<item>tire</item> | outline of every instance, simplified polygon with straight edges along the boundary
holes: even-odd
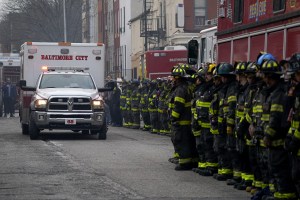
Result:
[[[82,134],[84,135],[88,135],[90,133],[89,130],[82,130]]]
[[[23,124],[23,122],[21,126],[23,127],[21,127],[22,129],[22,134],[24,135],[28,135],[29,133],[29,126],[27,124]]]
[[[107,126],[105,123],[102,128],[98,131],[97,132],[97,139],[100,140],[106,140],[107,136]]]
[[[40,131],[37,127],[33,119],[33,115],[31,113],[29,124],[29,132],[30,138],[31,140],[35,140],[38,139]]]

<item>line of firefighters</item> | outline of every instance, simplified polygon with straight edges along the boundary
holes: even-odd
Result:
[[[172,69],[171,75],[168,79],[144,80],[141,83],[137,80],[123,83],[120,101],[120,106],[124,121],[123,126],[136,129],[140,129],[140,115],[144,122],[143,130],[148,130],[152,133],[171,134],[171,140],[174,146],[174,156],[168,160],[176,165],[175,170],[191,170],[204,176],[213,176],[216,180],[224,181],[238,189],[251,192],[253,200],[269,199],[299,200],[300,190],[300,85],[300,54],[294,54],[288,61],[284,60],[278,63],[272,54],[261,52],[255,62],[238,62],[234,66],[228,63],[210,64],[206,67],[196,70],[186,64],[179,64]]]

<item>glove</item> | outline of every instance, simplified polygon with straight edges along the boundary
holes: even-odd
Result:
[[[285,149],[293,154],[297,154],[298,151],[300,147],[300,144],[298,140],[291,135],[287,135],[285,140],[284,147]]]
[[[263,140],[264,144],[266,147],[270,147],[271,145],[271,140],[269,136],[264,136]]]

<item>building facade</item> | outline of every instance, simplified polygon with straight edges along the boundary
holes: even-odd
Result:
[[[215,24],[217,16],[217,0],[97,0],[97,4],[98,16],[97,15],[98,27],[96,28],[98,37],[90,36],[90,38],[96,38],[101,39],[106,46],[106,56],[105,60],[106,66],[106,75],[110,75],[114,79],[122,77],[128,80],[131,79],[143,78],[144,70],[144,64],[141,58],[146,51],[157,49],[164,49],[164,47],[172,45],[187,45],[187,42],[193,37],[197,37],[200,31]],[[85,0],[91,2],[94,0]]]
[[[218,11],[218,30],[216,34],[218,42],[218,62],[228,62],[233,63],[237,61],[255,61],[259,52],[264,51],[273,54],[276,58],[278,60],[286,59],[296,52],[300,52],[300,2],[293,0],[275,0],[271,1],[265,0],[246,0],[242,1],[236,0],[220,0]]]

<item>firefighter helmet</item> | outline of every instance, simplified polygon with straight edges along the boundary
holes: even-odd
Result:
[[[287,71],[292,74],[297,72],[300,71],[300,61],[294,60],[290,60],[289,63],[289,67]]]
[[[280,66],[276,61],[272,60],[268,60],[264,62],[261,67],[261,71],[264,73],[282,74],[282,70]]]
[[[222,76],[223,75],[233,75],[234,73],[234,68],[231,64],[227,63],[220,63],[219,65],[218,63],[217,70],[217,74]]]
[[[206,73],[204,68],[200,68],[197,72],[198,78],[202,81],[206,80],[205,79],[205,73]]]
[[[295,55],[294,53],[290,59],[291,62],[297,61],[300,62],[300,53],[295,53]]]
[[[179,78],[179,77],[183,78],[188,77],[186,73],[185,68],[184,70],[181,66],[177,66],[179,67],[176,67],[172,70],[171,75],[175,78]]]
[[[134,79],[131,81],[132,85],[139,85],[140,83],[141,82],[137,79]]]
[[[213,74],[214,69],[216,68],[216,64],[215,64],[212,63],[208,65],[206,72],[207,73]]]
[[[275,57],[271,54],[270,53],[262,52],[258,55],[257,60],[257,64],[261,66],[264,62],[264,61],[269,60],[271,60],[276,61]]]
[[[181,63],[176,66],[178,66],[185,70],[186,74],[190,75],[190,76],[196,73],[196,69],[195,71],[189,64],[183,63]]]
[[[256,62],[249,62],[244,73],[249,74],[254,74],[258,72],[259,68],[259,67]]]
[[[245,62],[238,62],[235,67],[235,73],[237,74],[241,74],[245,73],[245,72],[247,68],[247,64],[249,63]]]

